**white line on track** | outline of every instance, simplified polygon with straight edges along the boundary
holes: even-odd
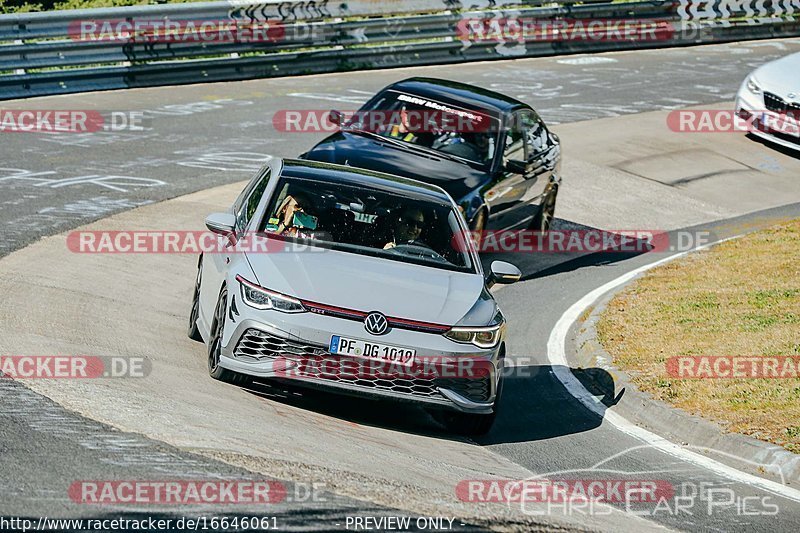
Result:
[[[686,255],[721,243],[737,237],[732,237],[671,256],[638,268],[619,277],[590,292],[569,308],[560,318],[551,332],[547,345],[548,359],[553,368],[554,374],[572,396],[579,400],[585,407],[611,424],[623,433],[643,441],[652,447],[677,459],[682,460],[734,481],[740,482],[795,501],[800,502],[800,490],[744,472],[684,448],[652,432],[637,426],[622,416],[598,404],[592,395],[571,372],[566,355],[566,341],[569,330],[587,308],[593,305],[604,294],[630,281],[640,274],[658,266]]]

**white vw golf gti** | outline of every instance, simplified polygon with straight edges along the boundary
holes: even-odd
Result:
[[[439,412],[455,432],[484,433],[491,429],[502,388],[502,367],[505,354],[505,319],[488,289],[495,283],[514,283],[522,275],[515,266],[497,260],[485,277],[463,217],[450,196],[438,187],[408,179],[353,168],[306,161],[273,159],[256,174],[228,212],[209,215],[205,225],[219,237],[220,253],[208,253],[200,257],[188,335],[207,344],[209,373],[215,379],[242,384],[254,378],[278,379],[346,394],[417,403]]]

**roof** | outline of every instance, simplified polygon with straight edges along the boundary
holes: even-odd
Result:
[[[530,108],[527,104],[510,97],[493,91],[454,81],[431,78],[417,78],[407,79],[396,83],[387,88],[401,91],[446,103],[478,110],[489,109],[504,112],[508,112],[523,108]]]
[[[439,187],[419,181],[393,175],[347,166],[305,160],[289,159],[283,159],[284,166],[281,176],[285,177],[307,179],[324,182],[346,184],[358,187],[368,187],[405,196],[423,198],[447,203],[451,203],[451,199],[445,191]]]

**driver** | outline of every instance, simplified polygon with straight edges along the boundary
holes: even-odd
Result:
[[[425,218],[423,212],[417,208],[405,208],[397,219],[392,232],[392,240],[384,246],[384,250],[392,249],[399,244],[407,244],[417,240],[421,235],[425,222]]]

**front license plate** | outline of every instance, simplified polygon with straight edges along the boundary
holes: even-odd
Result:
[[[409,367],[413,366],[416,354],[416,350],[409,349],[356,339],[347,338],[339,336],[332,336],[330,346],[330,353],[335,354],[372,360]]]

